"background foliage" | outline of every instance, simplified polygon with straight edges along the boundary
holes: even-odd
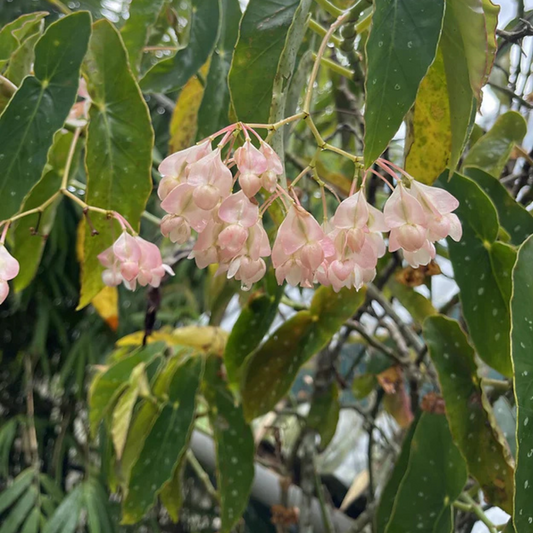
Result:
[[[259,0],[78,0],[0,0],[0,221],[43,204],[67,180],[69,197],[57,195],[44,211],[14,222],[6,243],[22,266],[0,315],[0,533],[277,531],[468,532],[479,519],[491,531],[533,532],[533,398],[531,392],[533,336],[532,150],[527,128],[532,103],[533,15],[520,0],[506,6],[517,16],[506,25],[491,0]],[[302,109],[307,80],[323,36],[344,9],[349,13],[322,59],[310,112],[318,133],[301,121],[279,130],[272,140],[291,180],[316,157],[317,141],[363,157],[368,167],[383,153],[423,182],[445,188],[460,200],[463,240],[439,243],[437,259],[425,268],[404,267],[397,251],[382,258],[375,282],[359,292],[277,287],[272,271],[247,294],[236,284],[185,261],[191,245],[175,246],[161,237],[158,226],[162,214],[153,191],[161,177],[156,167],[167,154],[184,148],[236,120],[273,123]],[[117,209],[150,241],[157,243],[177,273],[159,288],[132,292],[103,286],[97,255],[113,241],[116,229],[104,215],[83,213],[76,198],[103,209]],[[320,152],[316,163],[318,176],[341,195],[349,193],[354,164],[333,152]],[[311,180],[301,180],[297,191],[307,210],[321,214],[320,186]],[[368,183],[368,202],[381,208],[390,191],[374,176]],[[77,95],[80,76],[87,82],[88,102]],[[264,218],[267,231],[276,228],[276,215]]]

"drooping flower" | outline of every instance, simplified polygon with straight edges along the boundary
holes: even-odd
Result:
[[[9,288],[8,281],[12,280],[18,275],[20,268],[19,262],[10,254],[4,244],[0,242],[0,304],[2,304],[6,299],[9,293]]]
[[[241,188],[248,197],[253,197],[260,190],[262,183],[260,176],[267,171],[268,163],[264,154],[253,145],[248,138],[242,147],[238,148],[235,152],[234,157],[235,161],[240,172],[239,181]]]
[[[273,265],[276,270],[276,277],[279,285],[285,280],[291,285],[295,286],[299,284],[303,287],[311,287],[317,270],[327,257],[332,256],[335,252],[332,241],[325,234],[323,230],[314,217],[300,206],[292,206],[289,210],[285,219],[280,226],[272,252],[272,259]]]
[[[369,282],[375,277],[378,258],[383,256],[385,252],[385,244],[383,239],[382,232],[387,230],[383,215],[380,211],[368,204],[363,192],[359,191],[346,199],[339,205],[331,222],[333,229],[328,235],[334,243],[335,249],[335,254],[322,264],[317,273],[317,280],[324,285],[332,285],[337,292],[343,287],[353,287],[359,290],[363,284]]]
[[[220,148],[217,148],[210,153],[190,166],[187,182],[195,187],[193,194],[194,201],[199,208],[208,211],[216,207],[219,201],[224,199],[230,195],[233,181],[231,172],[222,161]]]
[[[116,286],[122,283],[130,290],[135,290],[137,283],[143,286],[150,285],[157,288],[166,272],[174,276],[172,269],[162,262],[161,254],[157,246],[138,236],[134,237],[124,231],[111,247],[98,255],[99,262],[105,267],[102,277],[105,284],[109,286]]]
[[[271,193],[275,191],[279,176],[283,174],[283,165],[279,157],[270,145],[264,142],[263,141],[260,148],[261,152],[264,156],[267,162],[267,169],[261,176],[261,186],[267,191]]]
[[[186,182],[191,165],[197,162],[212,152],[210,141],[205,142],[177,152],[165,158],[157,168],[163,177],[158,186],[158,196],[163,201],[172,190],[180,184]]]
[[[188,183],[182,183],[173,189],[166,197],[161,204],[162,209],[166,211],[170,215],[165,216],[161,224],[161,230],[164,236],[169,237],[171,241],[181,244],[187,241],[191,235],[191,228],[199,232],[203,231],[211,217],[211,213],[198,207],[193,198],[195,187]]]

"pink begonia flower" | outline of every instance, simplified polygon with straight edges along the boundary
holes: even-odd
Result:
[[[261,176],[261,186],[267,191],[271,193],[275,191],[279,176],[283,174],[283,165],[279,157],[269,144],[262,142],[260,149],[267,162],[267,169]]]
[[[191,232],[191,228],[199,232],[203,231],[211,217],[211,213],[198,207],[193,199],[193,195],[195,187],[187,183],[182,183],[173,189],[166,197],[161,204],[162,209],[166,211],[170,215],[165,216],[161,224],[161,230],[163,235],[170,238],[172,242],[181,244],[185,242],[190,238]]]
[[[163,177],[158,186],[158,196],[163,201],[172,190],[180,184],[186,182],[191,165],[200,160],[212,152],[211,144],[208,140],[201,144],[193,146],[184,150],[179,151],[165,158],[158,167],[159,172]]]
[[[221,204],[218,211],[218,217],[224,223],[224,227],[220,232],[217,239],[217,243],[221,250],[225,250],[233,257],[237,255],[242,249],[248,238],[249,233],[248,229],[258,222],[259,212],[258,206],[250,201],[242,190],[225,199]]]
[[[217,246],[217,238],[223,226],[223,224],[210,220],[205,229],[200,233],[196,242],[194,245],[192,250],[188,257],[190,259],[194,258],[198,268],[202,269],[211,264],[215,264],[219,262],[219,250]]]
[[[316,271],[327,257],[334,255],[335,251],[333,243],[330,238],[326,236],[323,230],[314,217],[300,206],[292,206],[289,210],[287,216],[280,226],[272,252],[272,260],[276,273],[278,284],[282,283],[285,278],[290,285],[295,286],[299,284],[303,287],[312,287],[313,282]]]
[[[271,253],[268,237],[264,229],[260,220],[250,228],[247,240],[241,254],[233,258],[228,262],[222,262],[217,271],[217,275],[226,271],[228,279],[235,277],[235,279],[241,281],[241,288],[244,290],[249,290],[253,284],[261,279],[266,274],[266,265],[262,257],[268,257]],[[225,252],[221,251],[219,257],[221,261],[226,261]]]
[[[360,191],[344,200],[338,207],[331,223],[334,229],[327,235],[333,240],[335,247],[335,254],[322,264],[317,273],[317,280],[324,285],[332,285],[337,292],[343,287],[353,287],[359,290],[363,284],[369,282],[375,277],[378,258],[383,256],[386,250],[382,232],[387,230],[383,214],[367,203],[364,193]]]
[[[231,171],[224,164],[221,158],[220,148],[217,148],[209,154],[190,166],[187,182],[195,187],[193,194],[194,201],[199,208],[206,210],[210,210],[217,206],[219,201],[224,199],[230,195],[233,180]]]
[[[241,188],[248,197],[253,197],[260,189],[262,184],[260,175],[267,171],[268,163],[266,158],[263,153],[254,146],[248,138],[242,147],[238,148],[235,152],[234,159],[240,172],[239,181]]]
[[[174,276],[172,269],[162,262],[161,254],[157,246],[138,236],[134,237],[124,231],[111,247],[98,255],[99,262],[107,269],[101,274],[105,285],[116,286],[122,283],[130,290],[135,290],[137,283],[143,286],[150,285],[157,288],[166,272]]]
[[[409,264],[415,268],[421,265],[425,265],[435,258],[436,252],[433,243],[448,236],[457,241],[461,238],[462,234],[461,224],[457,216],[451,212],[459,206],[459,201],[446,191],[420,183],[413,179],[410,183],[410,189],[406,188],[402,183],[398,184],[384,208],[385,222],[390,227],[389,250],[393,252],[401,248],[404,252],[404,257]]]
[[[18,275],[20,268],[19,262],[10,254],[4,244],[0,244],[0,304],[2,304],[7,298],[9,291],[8,281],[12,280]]]

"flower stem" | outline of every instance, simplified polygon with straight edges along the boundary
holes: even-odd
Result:
[[[324,57],[320,59],[322,65],[330,69],[344,77],[351,80],[355,74],[354,71],[337,63],[336,62]],[[313,52],[313,58],[316,59],[317,55]]]
[[[328,30],[315,20],[311,18],[309,21],[309,28],[320,36],[324,37]],[[332,35],[330,39],[336,47],[340,47],[342,43],[342,39]]]
[[[478,504],[475,501],[468,493],[464,492],[461,496],[467,503],[470,507],[470,511],[474,512],[479,519],[485,524],[491,533],[497,533],[497,528],[489,519]]]
[[[334,5],[328,0],[316,0],[316,3],[321,7],[327,12],[332,15],[337,17],[341,15],[343,12],[342,10]]]
[[[61,189],[66,189],[68,182],[68,178],[76,147],[81,131],[81,128],[77,128],[74,132],[72,141],[69,149],[69,153],[68,153],[64,171],[62,176]]]

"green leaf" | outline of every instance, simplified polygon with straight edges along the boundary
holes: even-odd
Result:
[[[49,13],[42,11],[40,12],[29,13],[19,17],[15,20],[4,26],[0,31],[0,68],[4,67],[10,58],[12,54],[20,45],[29,32],[31,32],[35,23],[41,20]]]
[[[491,72],[496,56],[498,45],[496,35],[499,14],[500,12],[500,6],[493,4],[491,0],[482,0],[482,6],[484,11],[487,34],[487,51],[488,57],[485,74],[485,81],[487,80]]]
[[[78,87],[80,65],[85,54],[90,33],[90,15],[86,12],[78,12],[60,19],[50,26],[35,46],[35,76],[27,76],[0,117],[0,137],[2,173],[0,180],[0,197],[2,197],[2,218],[8,218],[18,211],[25,197],[41,176],[45,164],[48,151],[53,141],[54,134],[63,124],[75,100]]]
[[[514,389],[517,408],[517,448],[515,478],[515,488],[513,521],[517,533],[523,533],[530,532],[533,519],[533,514],[531,503],[533,496],[533,484],[532,480],[533,464],[533,396],[531,390],[531,376],[533,372],[533,366],[531,355],[533,348],[533,319],[531,311],[531,303],[533,299],[533,273],[531,267],[533,263],[533,237],[529,237],[519,249],[517,261],[513,273],[513,295],[511,301],[512,328],[511,335]]]
[[[130,524],[139,521],[153,504],[158,493],[166,483],[172,479],[174,469],[181,459],[187,448],[194,421],[196,402],[196,397],[203,371],[203,357],[196,356],[191,358],[178,368],[169,386],[168,393],[168,402],[162,408],[144,443],[142,450],[132,469],[126,496],[123,503],[123,524]]]
[[[466,168],[467,176],[475,181],[491,199],[497,210],[500,223],[511,237],[511,243],[515,245],[520,245],[527,237],[533,233],[533,217],[527,210],[512,197],[504,186],[499,180],[482,170],[474,167]]]
[[[446,412],[451,432],[455,442],[466,461],[470,475],[478,481],[488,502],[500,507],[509,513],[512,513],[513,485],[513,469],[510,463],[510,452],[504,444],[505,440],[497,425],[489,402],[481,386],[475,361],[475,354],[458,322],[440,315],[427,318],[424,324],[424,337],[427,342],[431,358],[437,370],[440,384],[446,407]]]
[[[270,328],[277,313],[279,302],[283,292],[283,287],[278,286],[273,276],[269,275],[265,283],[267,291],[253,293],[243,307],[239,316],[228,338],[224,354],[224,361],[229,383],[234,386],[239,383],[245,359],[259,344]]]
[[[450,106],[444,60],[441,47],[439,47],[434,61],[420,85],[414,106],[413,118],[407,122],[408,130],[408,138],[411,142],[406,144],[406,154],[405,169],[419,181],[431,185],[447,167],[450,159],[452,138],[450,119]]]
[[[413,437],[419,420],[415,420],[411,425],[403,441],[401,451],[395,463],[391,474],[382,492],[375,517],[375,521],[376,533],[384,533],[392,513],[395,499],[401,482],[407,470]]]
[[[441,39],[441,45],[444,62],[450,111],[450,123],[452,136],[451,143],[451,153],[449,163],[450,174],[454,172],[458,164],[470,132],[471,117],[474,111],[474,94],[470,85],[469,74],[462,37],[454,13],[449,4],[447,5]]]
[[[164,350],[162,343],[155,343],[149,345],[118,361],[111,365],[107,370],[96,376],[91,385],[89,391],[89,423],[92,435],[94,436],[100,422],[113,407],[115,402],[119,396],[125,389],[135,368],[142,363],[148,364],[156,355]]]
[[[461,241],[457,243],[448,238],[448,244],[456,281],[459,286],[463,312],[473,342],[480,357],[493,368],[508,377],[512,375],[509,338],[510,322],[509,307],[511,271],[515,256],[514,250],[505,244],[495,242],[499,231],[498,217],[495,209],[489,198],[473,180],[456,173],[449,182],[443,182],[444,188],[460,200],[460,205],[456,212],[463,226],[463,235]]]
[[[138,72],[143,54],[143,49],[147,43],[151,27],[155,24],[164,2],[164,0],[133,0],[130,5],[129,10],[129,16],[121,31],[123,42],[128,54],[130,64],[134,72]]]
[[[370,35],[366,45],[368,68],[366,80],[365,138],[364,161],[367,168],[379,157],[399,128],[406,114],[414,103],[419,86],[435,58],[444,15],[444,0],[375,0],[374,11]]]
[[[364,302],[365,290],[358,291],[345,289],[336,294],[330,287],[320,287],[315,293],[309,310],[299,312],[277,329],[267,341],[252,355],[244,372],[241,388],[245,418],[250,420],[268,412],[289,390],[301,366],[325,346],[346,320],[350,318]]]
[[[254,476],[254,456],[255,452],[254,439],[250,426],[246,423],[241,406],[236,405],[232,395],[221,378],[221,360],[213,356],[208,359],[206,373],[204,394],[209,406],[209,416],[216,446],[217,472],[217,484],[220,495],[221,515],[221,533],[229,533],[241,517],[246,508]]]
[[[57,200],[40,215],[25,217],[17,221],[14,232],[14,243],[13,254],[18,260],[20,264],[20,271],[18,275],[13,281],[15,290],[20,291],[27,287],[34,277],[39,266],[46,240],[44,236],[48,236],[54,223],[59,200]],[[24,202],[23,209],[29,210],[40,206],[60,188],[62,178],[62,174],[73,138],[73,134],[64,130],[59,130],[55,135],[53,144],[48,154],[47,166],[41,179],[34,187]],[[78,160],[80,153],[79,147],[74,156],[74,161]],[[31,228],[36,228],[38,223],[38,236],[32,233]]]
[[[0,528],[0,533],[18,533],[20,527],[27,517],[35,504],[38,496],[38,491],[34,486],[30,486],[28,490],[24,493],[18,501],[10,511],[9,515],[4,519]]]
[[[26,520],[23,528],[20,533],[38,533],[41,517],[41,512],[39,508],[35,507],[30,513]]]
[[[184,481],[183,477],[185,462],[185,455],[176,466],[171,480],[165,484],[159,494],[159,498],[166,509],[170,517],[174,523],[177,523],[179,519],[179,515],[183,502],[183,496],[182,489]]]
[[[240,25],[239,38],[233,56],[229,77],[229,83],[232,102],[237,116],[241,121],[266,123],[269,119],[275,78],[278,71],[279,62],[285,46],[288,33],[301,0],[250,0]]]
[[[412,440],[407,469],[398,487],[390,519],[385,529],[386,533],[406,533],[416,531],[423,533],[433,533],[440,524],[440,519],[444,513],[449,513],[452,504],[460,494],[467,480],[466,464],[454,443],[445,416],[426,412],[421,415]]]
[[[516,144],[521,144],[527,131],[527,125],[525,120],[518,112],[512,111],[508,111],[498,117],[493,127],[477,141],[468,153],[463,164],[463,168],[472,167],[478,167],[495,177],[499,178],[511,154],[512,150]]]
[[[112,422],[112,428],[111,432],[116,453],[117,458],[120,459],[123,451],[135,404],[139,396],[140,390],[140,383],[142,380],[146,381],[145,368],[145,364],[141,363],[133,369],[131,373],[128,387],[120,397],[113,411]]]
[[[447,0],[447,8],[452,12],[457,25],[458,33],[458,38],[461,39],[468,68],[470,83],[474,96],[481,101],[481,88],[484,85],[494,59],[494,48],[491,51],[493,55],[489,57],[489,46],[486,21],[482,0]],[[492,44],[495,37],[491,37]]]
[[[164,93],[180,89],[200,68],[207,60],[212,52],[217,39],[220,15],[220,0],[192,0],[192,19],[188,45],[177,52],[173,57],[160,61],[145,74],[140,83],[143,92],[159,92]]]
[[[437,311],[430,300],[412,288],[405,285],[392,278],[387,285],[393,295],[407,310],[411,315],[414,321],[420,324],[429,316],[437,313]]]
[[[320,449],[325,450],[333,438],[335,434],[339,418],[340,409],[339,390],[337,384],[333,382],[326,387],[320,388],[316,387],[312,400],[309,413],[307,419],[307,427],[316,430],[320,437]]]
[[[26,490],[32,483],[35,473],[33,469],[29,468],[21,473],[10,486],[3,490],[0,494],[0,513],[2,513],[16,501]]]
[[[46,524],[43,530],[43,533],[75,533],[82,508],[83,502],[83,483],[74,488],[66,497],[59,506]]]
[[[229,123],[230,95],[229,91],[228,78],[233,50],[237,41],[241,12],[238,0],[221,0],[221,10],[220,33],[215,49],[212,55],[208,74],[206,80],[204,93],[198,114],[198,139],[202,139],[221,129]]]
[[[23,78],[31,73],[35,57],[34,50],[36,43],[43,33],[44,27],[44,20],[38,20],[28,27],[28,36],[12,54],[5,75],[11,82],[18,86],[22,82]]]
[[[95,23],[84,68],[88,91],[92,100],[90,111],[85,160],[87,173],[86,203],[103,209],[119,211],[134,228],[138,228],[141,216],[152,188],[151,172],[153,135],[148,109],[127,62],[127,55],[118,32],[108,20],[101,20]],[[87,223],[83,247],[82,284],[79,308],[86,306],[104,287],[101,277],[101,268],[97,255],[112,244],[113,238],[110,222],[106,217],[92,213],[92,224],[100,234],[96,237],[91,237],[91,230]]]

